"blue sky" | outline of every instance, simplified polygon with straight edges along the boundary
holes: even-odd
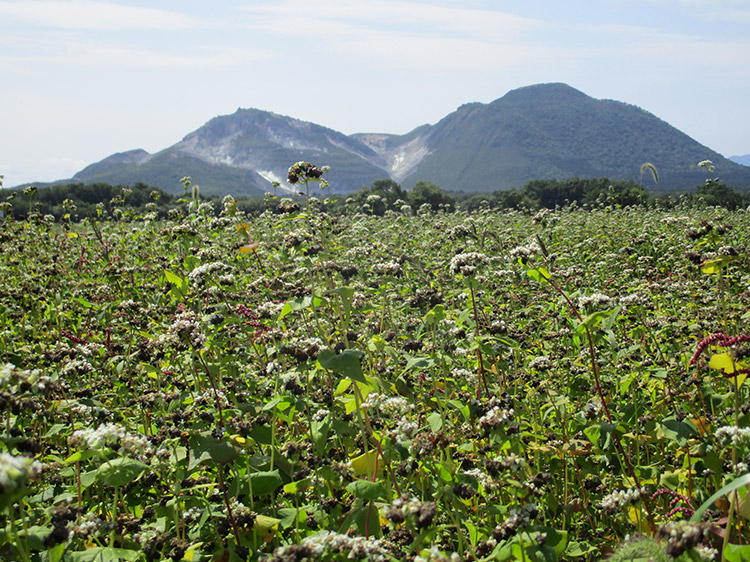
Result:
[[[564,82],[594,97],[614,99],[642,107],[726,156],[750,153],[750,0],[539,0],[511,1],[469,0],[465,2],[364,0],[171,0],[143,2],[124,0],[0,0],[0,169],[6,188],[24,182],[67,178],[86,165],[118,152],[142,147],[152,153],[169,146],[213,117],[251,106],[317,123],[348,133],[363,132],[405,133],[424,123],[433,123],[466,102],[489,102],[518,87],[545,82]]]

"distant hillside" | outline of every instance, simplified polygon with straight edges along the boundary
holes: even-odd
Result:
[[[235,113],[214,118],[176,144],[152,155],[142,150],[117,153],[80,171],[69,181],[120,184],[147,183],[177,194],[182,189],[179,179],[189,175],[205,194],[258,195],[271,190],[273,181],[292,192],[294,188],[285,183],[288,166],[301,159],[332,167],[328,178],[333,192],[349,193],[382,178],[392,178],[410,189],[419,180],[432,181],[447,191],[486,192],[523,186],[529,180],[605,177],[614,180],[643,181],[646,188],[657,190],[690,190],[706,182],[706,172],[696,164],[711,159],[721,180],[736,188],[750,188],[750,170],[704,146],[657,117],[637,107],[617,101],[595,99],[565,84],[537,84],[515,90],[488,104],[467,103],[434,125],[422,125],[404,136],[381,133],[361,133],[348,136],[323,126],[256,109],[238,109]],[[658,171],[660,183],[654,184],[650,173],[641,178],[641,166],[650,161]]]
[[[653,163],[659,173],[659,185],[654,185],[650,176],[642,178],[647,188],[663,190],[692,189],[706,180],[705,172],[696,165],[706,158],[714,162],[717,172],[726,182],[739,187],[750,187],[750,173],[651,114],[637,107],[616,101],[594,99],[564,84],[545,84],[518,89],[489,104],[468,104],[442,119],[426,133],[423,143],[428,147],[428,153],[404,180],[405,187],[411,187],[418,179],[432,181],[447,189],[476,191],[481,192],[520,186],[533,179],[562,179],[570,177],[607,177],[611,179],[641,181],[640,167],[646,162]]]
[[[170,193],[176,194],[183,190],[180,179],[189,175],[193,183],[199,185],[202,193],[209,195],[223,195],[230,193],[236,196],[259,196],[269,189],[266,180],[253,170],[217,163],[213,163],[183,152],[168,150],[152,155],[140,150],[114,155],[85,168],[74,176],[70,181],[89,183],[105,183],[115,185],[133,185],[138,182],[159,187]],[[140,157],[127,159],[126,155],[135,153]]]
[[[745,154],[747,155],[740,155],[730,156],[729,159],[736,163],[746,166],[750,166],[750,154]]]

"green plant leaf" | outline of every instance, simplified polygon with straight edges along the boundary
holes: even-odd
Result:
[[[732,261],[737,258],[737,256],[729,255],[724,255],[726,256],[721,256],[715,259],[706,261],[700,264],[700,268],[703,273],[710,274],[714,274],[718,273]]]
[[[132,550],[110,547],[95,547],[83,551],[70,553],[71,557],[74,562],[120,562],[124,561],[129,562],[137,560],[140,556],[142,552]]]
[[[361,351],[357,350],[347,349],[338,354],[328,349],[326,349],[319,354],[318,361],[323,368],[330,370],[359,382],[366,383],[366,380],[361,368],[360,360],[363,355]]]
[[[733,491],[750,484],[750,473],[749,473],[737,478],[717,491],[717,492],[707,499],[694,513],[690,520],[696,522],[700,522],[703,514],[706,510],[712,507],[717,500]]]
[[[253,495],[258,496],[263,496],[272,494],[273,492],[283,485],[283,481],[281,477],[278,469],[271,471],[259,472],[251,473],[249,477],[251,483]]]
[[[750,562],[750,545],[727,544],[727,545],[723,552],[724,559],[729,562]]]
[[[678,420],[674,418],[667,418],[657,424],[657,438],[666,438],[676,443],[680,446],[684,446],[689,438],[695,434],[695,428],[687,423]]]
[[[185,284],[185,279],[167,270],[166,269],[164,273],[166,278],[169,283],[175,286],[179,289],[182,289]]]
[[[356,497],[372,501],[381,500],[385,500],[387,492],[385,486],[380,482],[374,482],[367,480],[357,480],[347,485],[346,489]]]
[[[119,487],[129,483],[137,478],[141,474],[149,469],[148,465],[127,457],[117,457],[117,458],[107,461],[96,470],[96,479],[106,485]]]
[[[536,281],[542,283],[549,282],[550,275],[547,269],[540,265],[539,267],[532,269],[527,270],[527,275]]]

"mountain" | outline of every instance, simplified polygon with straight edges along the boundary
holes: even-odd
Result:
[[[418,180],[432,181],[446,189],[482,192],[522,185],[532,179],[563,179],[574,176],[641,181],[641,165],[647,162],[653,163],[659,174],[659,183],[654,185],[650,176],[642,178],[649,188],[664,190],[693,188],[705,182],[705,171],[696,165],[702,160],[712,160],[721,179],[740,187],[750,187],[750,173],[651,114],[635,106],[611,100],[596,100],[565,84],[543,84],[517,89],[488,104],[475,103],[464,105],[426,131],[420,143],[427,147],[426,153],[403,180],[404,186],[409,188]]]
[[[324,126],[256,109],[238,109],[235,113],[214,118],[172,146],[152,155],[141,149],[115,154],[83,169],[68,181],[125,184],[141,182],[178,194],[182,189],[179,179],[188,175],[207,194],[259,195],[272,189],[272,182],[279,182],[282,189],[295,190],[285,182],[288,167],[299,160],[330,166],[329,181],[333,192],[347,193],[389,176],[409,189],[419,180],[432,181],[446,190],[481,192],[520,187],[532,179],[564,179],[575,176],[643,181],[650,190],[688,190],[704,183],[708,176],[697,162],[711,159],[720,178],[733,187],[750,189],[750,169],[721,156],[645,110],[622,102],[595,99],[567,85],[554,82],[515,89],[489,104],[468,103],[433,125],[423,125],[404,135],[381,133],[360,133],[348,136]],[[650,174],[642,176],[641,165],[649,161],[657,168],[660,182],[655,185]]]
[[[740,155],[730,156],[729,159],[730,160],[736,163],[740,164],[744,166],[750,166],[750,154],[745,154],[747,155]]]
[[[272,189],[272,182],[277,181],[284,186],[289,166],[300,159],[327,165],[337,171],[333,190],[350,191],[358,189],[388,175],[384,168],[370,162],[380,162],[379,156],[368,147],[339,132],[314,124],[255,109],[238,109],[234,114],[216,117],[171,147],[153,155],[139,150],[116,154],[89,166],[74,176],[73,181],[118,183],[127,184],[139,181],[164,188],[168,191],[179,192],[181,186],[179,179],[187,175],[207,194],[260,195]]]

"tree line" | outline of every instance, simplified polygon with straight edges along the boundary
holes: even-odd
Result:
[[[640,205],[672,208],[678,205],[719,206],[732,210],[750,206],[750,191],[739,191],[716,179],[710,179],[694,190],[678,193],[650,193],[634,181],[611,181],[607,178],[571,178],[564,180],[549,179],[528,181],[523,187],[484,193],[449,193],[432,182],[420,181],[409,191],[392,179],[381,179],[350,194],[325,196],[314,203],[330,213],[361,213],[379,216],[389,212],[418,212],[422,209],[450,212],[459,209],[471,212],[481,209],[526,209],[532,211],[540,209],[570,206],[635,206]],[[40,188],[28,187],[21,190],[0,189],[0,215],[12,215],[24,219],[32,212],[73,221],[89,218],[112,216],[151,216],[155,218],[182,212],[188,199],[142,183],[131,186],[102,184],[71,183]],[[265,197],[231,199],[234,208],[249,214],[258,214],[267,209],[276,209],[281,199],[303,207],[304,201],[267,194]],[[200,202],[218,214],[226,203],[217,196],[199,196]]]

